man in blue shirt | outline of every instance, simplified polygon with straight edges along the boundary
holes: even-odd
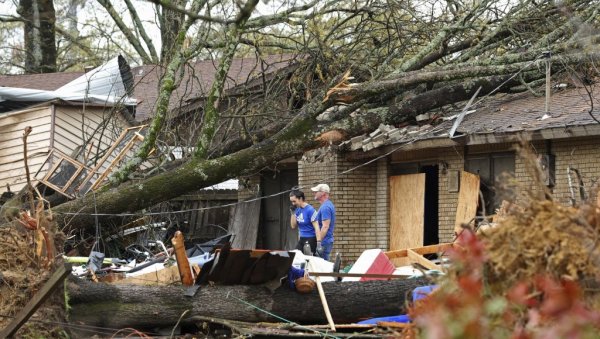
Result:
[[[313,225],[311,218],[316,211],[312,206],[305,201],[305,194],[301,190],[293,189],[290,194],[290,201],[292,205],[290,208],[291,214],[290,224],[292,229],[299,228],[299,240],[297,244],[296,249],[303,251],[303,247],[307,241],[309,243],[311,250],[311,254],[315,253],[317,245],[316,232],[316,226]]]
[[[311,188],[311,191],[315,192],[315,198],[321,205],[318,211],[313,215],[312,220],[319,230],[316,234],[317,244],[317,255],[328,261],[333,245],[334,239],[333,235],[335,226],[336,214],[335,207],[329,198],[330,188],[327,184],[319,184],[316,186]]]

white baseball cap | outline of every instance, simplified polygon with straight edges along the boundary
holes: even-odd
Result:
[[[330,193],[330,189],[329,185],[325,184],[319,184],[316,186],[311,188],[311,191],[316,192],[323,192]]]

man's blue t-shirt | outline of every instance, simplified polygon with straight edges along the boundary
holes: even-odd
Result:
[[[313,215],[312,220],[314,221],[318,221],[319,227],[321,230],[323,226],[323,220],[330,220],[329,228],[326,235],[322,241],[323,244],[330,244],[334,242],[334,238],[333,235],[335,226],[336,214],[335,208],[333,204],[330,200],[326,200],[320,207],[318,211]]]
[[[296,208],[294,213],[298,224],[299,232],[300,237],[314,237],[316,236],[314,228],[311,221],[311,218],[315,212],[315,210],[309,203],[303,208],[299,208],[301,207]]]

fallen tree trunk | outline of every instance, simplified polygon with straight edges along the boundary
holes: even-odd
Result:
[[[301,294],[284,286],[272,291],[263,286],[203,286],[194,297],[185,296],[183,286],[161,286],[115,285],[82,281],[69,281],[68,288],[70,312],[69,319],[71,323],[114,328],[131,327],[141,329],[173,326],[185,311],[189,310],[184,319],[194,316],[212,317],[250,322],[259,322],[263,321],[280,322],[280,320],[243,302],[245,302],[294,322],[306,324],[327,324],[326,318],[318,294],[316,290],[309,294]],[[412,291],[415,287],[430,284],[427,278],[387,280],[383,281],[349,282],[338,283],[334,282],[322,283],[333,318],[336,323],[352,323],[363,319],[404,313]]]

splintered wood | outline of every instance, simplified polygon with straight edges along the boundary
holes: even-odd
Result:
[[[480,180],[479,176],[462,170],[460,178],[460,186],[456,214],[455,225],[454,230],[455,234],[459,234],[462,229],[462,224],[470,223],[476,215],[477,211],[480,186]]]
[[[422,255],[429,254],[434,254],[443,255],[447,250],[451,249],[455,245],[452,243],[443,243],[441,244],[431,245],[427,246],[403,249],[385,252],[385,254],[389,259],[393,261],[399,258],[408,258],[408,262],[411,264],[415,263],[424,267],[431,270],[437,270],[442,271],[442,267],[426,258]]]
[[[423,246],[424,228],[424,214],[425,174],[410,174],[390,177],[390,250],[396,250]],[[396,266],[405,265],[409,263],[407,258],[401,258],[392,260]]]

